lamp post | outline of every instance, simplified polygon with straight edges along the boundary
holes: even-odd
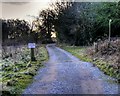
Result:
[[[111,32],[111,24],[112,20],[110,18],[109,23],[109,38],[108,39],[110,44]]]

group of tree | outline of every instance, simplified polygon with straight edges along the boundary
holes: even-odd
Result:
[[[26,44],[31,42],[32,44],[32,42],[39,43],[37,42],[42,43],[49,43],[53,42],[51,38],[51,34],[53,27],[53,23],[50,21],[53,21],[53,16],[52,11],[48,10],[44,10],[40,13],[40,17],[42,17],[42,19],[36,18],[32,21],[32,25],[30,22],[24,20],[14,19],[10,19],[4,20],[6,19],[0,19],[0,22],[2,26],[2,44],[5,45],[9,45],[14,44],[12,45],[21,44]],[[51,15],[52,13],[52,17]]]
[[[36,20],[33,20],[32,24],[31,24],[28,22],[24,20],[14,19],[10,19],[4,20],[6,19],[0,19],[0,22],[2,26],[2,44],[5,45],[11,45],[26,44],[31,42],[39,43],[37,42],[44,43],[48,43],[46,42],[48,38],[46,26],[45,28],[44,26],[39,24],[40,21]]]
[[[30,40],[37,43],[38,41],[42,43],[50,43],[52,42],[52,38],[51,37],[53,31],[55,35],[56,34],[57,41],[63,43],[68,43],[72,45],[89,45],[98,40],[99,39],[107,38],[108,37],[109,29],[109,22],[110,18],[112,20],[111,25],[111,36],[114,37],[120,37],[120,31],[119,33],[120,27],[120,2],[93,2],[54,2],[56,3],[52,3],[50,8],[45,9],[41,11],[40,12],[39,17],[38,17],[33,21],[32,26],[26,21],[25,20],[11,19],[6,20],[0,19],[0,22],[2,22],[2,38],[3,42],[7,40],[18,40],[20,37],[20,40],[30,42],[29,40]],[[35,30],[32,29],[36,28],[35,29]]]
[[[44,10],[40,13],[40,17],[41,15],[43,19],[43,26],[47,26],[46,27],[47,28],[51,28],[49,30],[49,35],[52,30],[56,33],[57,39],[60,42],[64,43],[68,43],[72,45],[89,45],[98,40],[99,39],[107,38],[109,33],[109,20],[112,19],[111,26],[111,36],[114,37],[119,37],[120,35],[120,31],[119,33],[120,27],[120,2],[95,2],[97,3],[89,2],[57,2],[53,4],[52,3],[52,8]],[[49,26],[44,24],[47,24],[49,23],[49,24],[50,27],[48,27]],[[46,23],[47,20],[49,22],[47,23]]]
[[[5,19],[0,19],[0,21],[2,24],[2,42],[5,43],[7,41],[14,41],[15,44],[17,39],[20,43],[22,39],[23,42],[23,39],[27,37],[30,30],[29,24],[24,20],[15,19],[17,20],[12,19],[4,20]]]

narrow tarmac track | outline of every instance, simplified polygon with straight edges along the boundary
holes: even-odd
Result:
[[[28,86],[24,91],[23,94],[118,94],[118,84],[112,82],[114,79],[110,77],[105,75],[96,67],[95,67],[90,63],[81,61],[77,58],[70,54],[70,53],[63,50],[57,47],[53,44],[50,44],[46,46],[49,54],[49,61],[45,63],[45,67],[39,69],[38,73],[34,78],[33,83]]]

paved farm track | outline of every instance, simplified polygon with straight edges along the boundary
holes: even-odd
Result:
[[[41,68],[38,72],[38,73],[34,78],[33,83],[28,86],[24,91],[23,94],[118,94],[118,86],[116,83],[112,83],[113,79],[108,76],[104,75],[97,67],[95,67],[90,63],[81,61],[77,58],[70,54],[70,53],[63,50],[57,47],[53,44],[50,44],[46,46],[49,54],[49,61],[45,63],[45,67]]]

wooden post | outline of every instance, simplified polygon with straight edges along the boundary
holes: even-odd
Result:
[[[28,43],[28,48],[32,49],[31,50],[31,61],[36,61],[34,54],[35,44],[36,43]]]
[[[31,48],[31,61],[37,61],[35,59],[34,52],[34,48]]]
[[[94,47],[95,53],[98,52],[98,45],[95,41],[94,43]]]

